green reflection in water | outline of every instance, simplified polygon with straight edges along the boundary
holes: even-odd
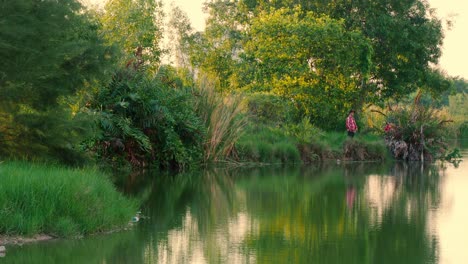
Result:
[[[438,209],[440,198],[440,168],[435,165],[423,166],[416,164],[397,163],[381,165],[374,163],[325,164],[317,167],[268,167],[252,169],[219,169],[175,175],[162,175],[155,173],[132,175],[121,187],[127,193],[143,199],[142,213],[145,217],[133,230],[102,236],[97,236],[78,240],[56,241],[8,248],[6,255],[1,261],[5,263],[437,263],[438,251],[437,237],[430,227],[430,212]]]

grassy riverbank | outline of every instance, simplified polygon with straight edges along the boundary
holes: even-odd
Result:
[[[256,126],[250,127],[236,145],[237,152],[235,157],[241,162],[268,163],[309,163],[322,160],[337,159],[342,159],[358,161],[371,160],[382,160],[390,158],[389,154],[382,137],[371,134],[358,134],[355,138],[351,139],[343,132],[326,132],[307,124],[303,124],[297,127],[287,127],[282,129],[265,126]]]
[[[31,236],[37,234],[46,234],[58,237],[66,237],[84,235],[121,228],[126,225],[137,210],[137,203],[126,198],[116,191],[109,179],[105,175],[94,169],[71,169],[63,167],[34,164],[22,162],[5,162],[0,164],[0,235],[12,236],[17,235]]]

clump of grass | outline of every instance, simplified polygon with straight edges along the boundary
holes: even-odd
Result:
[[[246,123],[246,118],[242,114],[242,108],[241,104],[242,100],[241,96],[231,95],[226,97],[216,91],[214,87],[206,78],[202,78],[200,85],[194,92],[196,96],[195,104],[197,113],[201,118],[207,130],[204,145],[204,162],[215,162],[225,160],[231,155],[234,148],[235,143],[239,138],[243,132],[244,127]]]
[[[256,149],[258,150],[258,157],[259,157],[258,161],[263,162],[276,162],[274,159],[274,145],[269,142],[265,142],[259,141],[261,142],[252,142],[252,146]]]
[[[300,163],[301,161],[301,156],[296,146],[287,142],[278,142],[280,143],[274,145],[274,150],[273,154],[276,161],[283,163]]]
[[[309,119],[303,118],[300,123],[288,126],[288,134],[292,136],[297,142],[297,146],[300,152],[301,159],[304,163],[308,163],[320,160],[324,160],[336,157],[338,152],[340,152],[339,148],[334,147],[339,138],[337,137],[330,137],[335,135],[332,133],[323,131],[310,123]]]
[[[341,153],[343,145],[346,140],[348,136],[343,132],[324,132],[322,136],[321,135],[317,141],[317,143],[321,142],[321,145],[326,146],[329,150],[330,151],[336,153]]]
[[[126,225],[137,210],[137,202],[126,198],[115,189],[109,179],[95,169],[74,169],[21,162],[5,162],[0,165],[0,234],[11,235],[32,235],[42,233],[60,237],[67,237],[94,233],[117,229]]]

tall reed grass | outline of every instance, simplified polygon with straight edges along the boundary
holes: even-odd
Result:
[[[126,198],[115,189],[109,179],[95,169],[74,169],[21,162],[6,162],[0,164],[0,234],[9,235],[32,235],[41,233],[61,237],[65,237],[88,234],[121,228],[126,225],[137,210],[137,202]]]
[[[196,110],[205,125],[207,130],[206,135],[206,139],[204,143],[204,162],[214,162],[228,159],[234,148],[235,143],[241,135],[246,124],[246,117],[242,115],[241,97],[237,95],[233,95],[225,96],[220,93],[216,92],[214,84],[210,82],[207,78],[202,78],[198,88],[194,91],[195,97]]]

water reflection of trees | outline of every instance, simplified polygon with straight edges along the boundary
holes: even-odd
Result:
[[[151,199],[157,199],[159,206],[151,215],[161,221],[167,216],[164,226],[169,230],[158,238],[158,246],[152,248],[160,259],[187,262],[195,260],[211,263],[237,262],[278,263],[368,263],[428,263],[436,261],[437,239],[430,233],[428,211],[437,207],[440,199],[439,186],[440,179],[437,167],[400,163],[387,165],[355,163],[340,165],[325,165],[313,167],[293,168],[274,167],[236,170],[220,170],[199,175],[177,177],[159,181]],[[347,191],[350,185],[356,189],[356,196],[352,209],[347,203]]]
[[[246,216],[241,213],[242,201],[242,193],[237,193],[233,179],[221,170],[208,171],[182,174],[175,176],[158,177],[153,186],[152,193],[143,212],[151,218],[142,232],[152,234],[147,238],[156,243],[149,246],[145,252],[146,258],[157,259],[157,263],[217,263],[230,258],[240,258],[244,255],[236,253],[227,246],[232,243],[242,242],[240,229],[246,230]]]
[[[308,167],[272,167],[229,170],[223,169],[174,175],[167,175],[156,172],[131,178],[130,182],[122,180],[121,188],[128,194],[145,201],[142,207],[144,218],[133,231],[81,241],[58,243],[57,247],[47,246],[48,250],[56,252],[53,259],[71,263],[61,252],[67,252],[77,260],[88,259],[100,263],[291,263],[431,263],[437,260],[437,238],[430,232],[430,211],[438,207],[440,199],[440,169],[434,165],[398,163],[384,165],[373,163],[346,163],[342,164],[324,164]],[[10,260],[39,259],[45,248],[38,246],[27,254],[18,254],[9,251]],[[354,190],[353,202],[349,204],[350,190]]]
[[[343,165],[343,169],[321,168],[319,174],[313,176],[313,180],[308,182],[307,171],[299,174],[302,180],[292,174],[288,177],[265,177],[262,182],[257,178],[251,181],[250,176],[245,177],[245,182],[237,182],[246,189],[249,213],[260,222],[259,235],[246,242],[250,245],[255,245],[259,262],[284,261],[307,262],[348,263],[384,263],[388,262],[407,263],[427,263],[435,260],[437,244],[428,227],[428,211],[437,207],[440,197],[438,168],[434,166],[421,166],[417,164],[394,164],[389,167],[361,163]],[[348,210],[346,203],[346,188],[351,185],[357,188],[357,197],[353,210]],[[375,217],[375,208],[382,208],[380,217]],[[371,193],[385,199],[375,199]]]
[[[382,263],[428,263],[433,263],[437,258],[437,239],[430,226],[431,222],[430,212],[438,207],[440,202],[440,177],[439,168],[435,165],[424,165],[416,163],[395,163],[390,169],[388,174],[380,175],[369,174],[364,190],[366,198],[367,209],[370,220],[371,233],[370,240],[375,246],[375,256],[387,256]]]

